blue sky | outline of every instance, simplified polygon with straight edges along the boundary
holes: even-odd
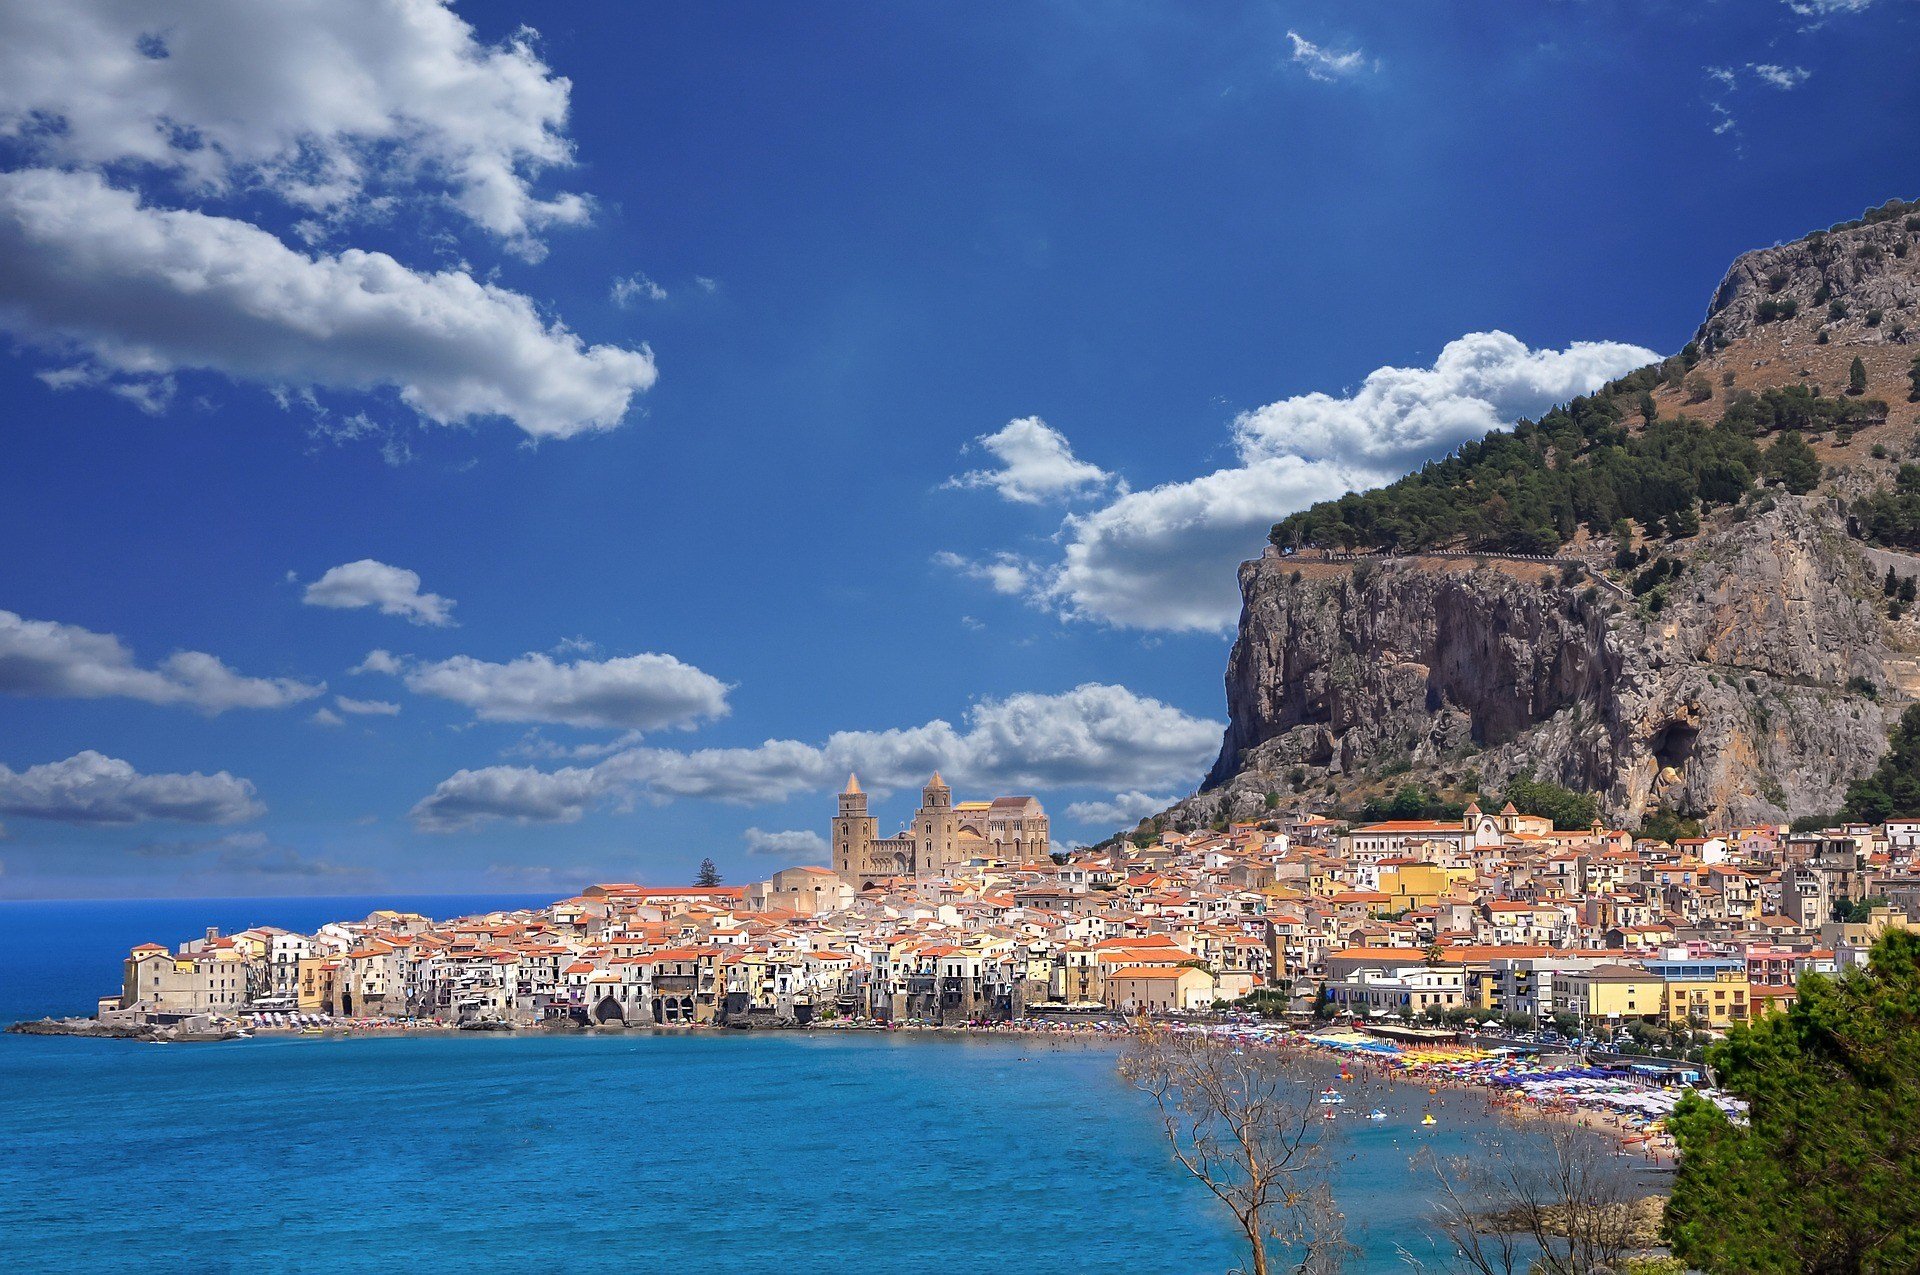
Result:
[[[589,878],[683,881],[707,854],[735,881],[819,857],[831,790],[858,765],[891,822],[936,764],[967,795],[1036,791],[1065,843],[1097,837],[1196,784],[1217,744],[1237,560],[1258,551],[1265,525],[1306,501],[1375,482],[1685,341],[1732,257],[1917,191],[1920,6],[1909,0],[1654,4],[551,6],[380,0],[277,6],[79,1],[0,15],[0,535],[0,897],[576,887]]]

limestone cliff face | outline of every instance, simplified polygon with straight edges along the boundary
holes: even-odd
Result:
[[[1230,727],[1204,791],[1168,812],[1177,826],[1252,816],[1271,806],[1345,806],[1408,781],[1494,792],[1518,772],[1600,794],[1607,817],[1631,825],[1660,805],[1726,824],[1833,813],[1851,780],[1868,772],[1884,749],[1891,718],[1920,697],[1920,611],[1890,619],[1880,585],[1885,573],[1920,577],[1920,555],[1862,545],[1850,536],[1846,508],[1856,496],[1891,484],[1900,465],[1920,458],[1920,389],[1910,389],[1920,349],[1920,205],[1881,208],[1858,223],[1742,255],[1722,278],[1683,366],[1652,392],[1660,415],[1716,421],[1738,397],[1793,384],[1841,395],[1857,364],[1886,415],[1857,430],[1808,435],[1825,475],[1815,493],[1797,498],[1776,487],[1741,514],[1721,508],[1696,536],[1655,546],[1683,564],[1657,608],[1594,580],[1612,546],[1585,544],[1586,564],[1573,567],[1431,556],[1340,564],[1266,556],[1242,566],[1243,615],[1226,677]]]
[[[1174,810],[1177,825],[1254,815],[1270,803],[1319,804],[1410,781],[1496,790],[1517,772],[1600,793],[1608,816],[1631,823],[1659,805],[1739,824],[1834,811],[1849,781],[1871,769],[1887,738],[1887,698],[1908,680],[1909,661],[1889,646],[1877,570],[1844,534],[1844,519],[1825,496],[1780,496],[1771,508],[1738,521],[1724,513],[1681,552],[1684,567],[1659,611],[1597,585],[1580,570],[1497,561],[1421,558],[1355,563],[1303,562],[1270,553],[1242,567],[1243,613],[1226,680],[1231,724],[1206,790]],[[1920,572],[1918,559],[1900,564],[1903,573]]]

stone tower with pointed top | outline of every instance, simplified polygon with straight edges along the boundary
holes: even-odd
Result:
[[[936,771],[922,792],[922,803],[915,816],[916,874],[922,877],[946,876],[953,865],[960,861],[958,816],[954,809],[951,790]]]
[[[838,798],[838,812],[832,823],[832,844],[833,870],[849,880],[868,870],[869,848],[877,838],[877,820],[868,813],[867,797],[854,774],[850,774],[846,786]]]

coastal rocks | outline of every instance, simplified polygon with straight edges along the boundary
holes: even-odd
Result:
[[[68,1017],[20,1021],[9,1025],[5,1030],[11,1034],[39,1036],[60,1036],[134,1040],[152,1043],[196,1043],[235,1039],[244,1034],[236,1029],[186,1023],[169,1025],[117,1023],[104,1023],[88,1018]]]
[[[1453,791],[1495,791],[1519,773],[1598,793],[1607,819],[1633,824],[1660,806],[1732,824],[1834,812],[1848,782],[1868,771],[1886,746],[1893,651],[1873,570],[1845,533],[1843,514],[1823,497],[1776,494],[1743,516],[1722,512],[1698,537],[1651,546],[1682,564],[1655,600],[1618,598],[1577,570],[1491,560],[1420,558],[1328,563],[1266,554],[1242,567],[1243,614],[1226,677],[1230,724],[1206,790],[1169,812],[1176,828],[1256,815],[1270,808],[1338,804],[1414,781]]]

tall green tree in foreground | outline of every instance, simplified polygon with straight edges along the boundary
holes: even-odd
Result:
[[[695,886],[706,888],[716,887],[721,884],[722,878],[720,872],[712,859],[708,857],[702,859],[697,871]]]
[[[1920,1269],[1920,934],[1896,930],[1883,936],[1873,949],[1870,968],[1835,978],[1803,976],[1795,1008],[1735,1029],[1707,1053],[1722,1086],[1749,1104],[1747,1122],[1736,1123],[1696,1096],[1684,1097],[1669,1123],[1683,1152],[1664,1221],[1674,1255],[1711,1275],[1907,1275]]]

